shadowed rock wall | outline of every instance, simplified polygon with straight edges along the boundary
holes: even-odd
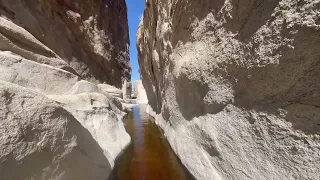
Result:
[[[80,1],[62,0],[18,0],[14,1],[8,0],[0,0],[0,15],[4,18],[23,28],[54,52],[72,68],[84,79],[97,83],[107,83],[115,86],[121,89],[124,80],[130,81],[131,75],[131,68],[129,62],[129,43],[127,17],[127,8],[124,0],[112,1],[114,0],[84,0]],[[11,41],[19,41],[18,47],[27,51],[35,52],[42,55],[49,53],[47,52],[35,51],[35,48],[25,47],[25,43],[19,37],[6,33],[1,29],[3,37]],[[0,48],[3,50],[8,50],[8,48]],[[15,50],[18,55],[22,53]]]

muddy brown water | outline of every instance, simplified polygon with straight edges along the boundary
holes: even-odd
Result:
[[[165,138],[162,132],[154,122],[154,121],[149,115],[145,114],[145,106],[137,106],[133,108],[133,112],[128,115],[124,121],[126,130],[131,135],[132,142],[116,160],[114,169],[108,180],[195,180],[192,176],[181,163],[172,150],[169,144]]]

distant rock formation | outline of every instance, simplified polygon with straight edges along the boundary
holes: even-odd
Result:
[[[148,101],[146,91],[144,88],[141,80],[137,80],[134,82],[133,91],[133,97],[135,98],[135,102],[138,104],[148,104]]]
[[[118,155],[130,142],[130,136],[126,133],[122,120],[126,110],[124,105],[120,101],[123,97],[121,88],[126,81],[130,80],[131,72],[128,59],[128,33],[126,4],[124,0],[116,1],[96,1],[42,0],[22,1],[0,0],[0,145],[0,179],[32,179],[41,180],[56,179],[67,180],[71,179],[86,180],[90,179],[101,180],[107,179],[114,165],[114,161]],[[108,83],[114,86],[108,85],[103,83]]]
[[[131,82],[127,81],[125,81],[122,86],[123,99],[130,99],[131,97],[131,90],[132,86]]]
[[[320,38],[320,2],[309,0],[272,0],[268,1],[256,0],[247,1],[207,0],[198,1],[186,0],[166,1],[162,0],[156,1],[146,1],[146,7],[137,37],[139,54],[139,62],[143,85],[145,87],[150,105],[157,114],[156,121],[163,129],[172,147],[184,164],[197,179],[206,180],[244,180],[248,179],[273,180],[295,179],[306,180],[320,178]]]

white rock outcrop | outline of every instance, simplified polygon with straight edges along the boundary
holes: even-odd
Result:
[[[79,81],[79,77],[68,72],[51,66],[37,63],[7,52],[0,52],[0,78],[1,82],[0,87],[1,98],[3,99],[0,103],[1,123],[0,130],[2,140],[0,158],[0,179],[102,179],[106,179],[110,173],[116,157],[131,141],[123,126],[122,119],[124,112],[121,102],[104,88],[108,85],[96,85],[83,80]],[[45,142],[44,148],[40,145]],[[44,162],[36,159],[44,159]],[[43,120],[46,124],[41,124]]]
[[[105,146],[101,141],[103,135],[108,136],[105,140],[109,143],[114,142],[119,138],[114,134],[123,132],[121,139],[125,139],[125,133],[122,131],[123,125],[117,122],[117,117],[107,117],[103,120],[99,119],[94,121],[89,116],[85,118],[80,116],[76,117],[66,109],[61,106],[61,104],[50,99],[43,94],[14,84],[0,81],[0,148],[0,179],[31,179],[44,180],[53,179],[106,179],[111,171],[113,160],[108,158],[111,150],[120,144]],[[109,123],[109,129],[114,128],[112,132],[108,131],[103,133],[99,132],[105,127],[100,125],[107,122]],[[87,121],[86,126],[79,123],[79,121]],[[86,106],[86,103],[78,103],[79,106]],[[112,116],[112,111],[110,111],[108,116]],[[88,110],[88,116],[92,110]],[[93,112],[90,116],[95,116]],[[95,115],[100,118],[100,114]]]
[[[104,91],[110,94],[115,97],[117,97],[121,99],[123,99],[124,95],[123,96],[123,91],[113,86],[106,84],[98,84],[98,87]]]
[[[249,179],[272,180],[320,180],[320,42],[320,27],[319,22],[320,0],[272,0],[268,1],[258,0],[243,1],[229,0],[202,1],[182,0],[167,1],[161,0],[148,0],[138,34],[139,62],[143,85],[146,89],[149,103],[155,113],[157,123],[162,127],[171,146],[186,167],[198,180],[245,180]]]
[[[84,93],[73,95],[50,95],[49,97],[59,102],[61,106],[70,112],[81,124],[84,127],[90,132],[92,136],[103,150],[105,155],[110,163],[111,167],[113,167],[115,159],[128,144],[130,141],[130,136],[126,132],[123,125],[122,118],[124,114],[121,103],[116,99],[107,94],[98,93],[97,91],[92,93]]]
[[[144,87],[141,80],[138,80],[134,82],[133,91],[133,97],[135,98],[135,102],[138,104],[148,104],[148,100],[145,88]]]

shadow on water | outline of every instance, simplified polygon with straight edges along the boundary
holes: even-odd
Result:
[[[193,177],[186,169],[175,155],[166,139],[161,131],[150,116],[145,113],[146,105],[142,105],[133,107],[133,112],[128,115],[124,121],[126,130],[130,135],[133,140],[123,153],[116,161],[114,169],[108,180],[189,180],[193,180]]]

